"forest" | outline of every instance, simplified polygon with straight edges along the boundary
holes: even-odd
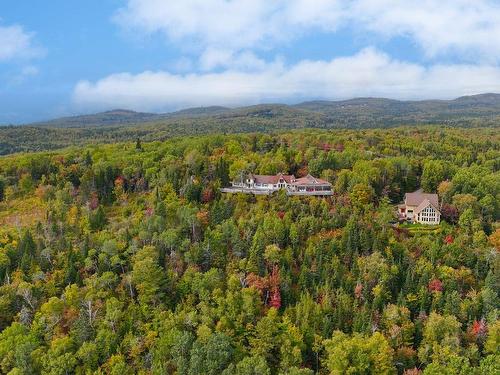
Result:
[[[126,374],[291,375],[329,374],[482,375],[500,373],[500,136],[497,128],[462,128],[437,126],[380,129],[307,129],[239,134],[184,135],[153,142],[137,133],[134,141],[83,145],[57,150],[0,156],[0,374]],[[333,183],[333,197],[291,197],[282,192],[269,196],[222,194],[219,190],[242,172],[266,174],[286,173],[301,177],[309,173]],[[439,195],[442,222],[436,226],[397,224],[394,206],[417,187]]]

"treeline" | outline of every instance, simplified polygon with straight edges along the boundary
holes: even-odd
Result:
[[[499,270],[500,230],[500,136],[492,130],[406,129],[327,132],[316,130],[276,134],[221,135],[178,138],[163,142],[136,142],[112,145],[102,145],[56,152],[18,155],[0,158],[0,372],[15,374],[66,374],[70,373],[143,374],[497,374],[500,370]],[[302,176],[308,173],[330,180],[336,193],[329,198],[221,194],[219,189],[245,170],[263,174],[283,172]],[[418,187],[440,194],[444,222],[428,230],[394,225],[394,204]]]

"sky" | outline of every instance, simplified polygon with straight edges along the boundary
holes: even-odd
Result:
[[[189,107],[214,105],[235,106],[272,102],[291,103],[316,99],[332,100],[371,96],[399,99],[447,99],[465,95],[500,91],[500,0],[171,0],[0,0],[0,124],[19,124],[69,115],[90,113],[118,108],[152,112],[167,112]]]

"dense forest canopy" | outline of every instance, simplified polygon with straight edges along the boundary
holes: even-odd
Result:
[[[393,129],[349,130],[303,130],[290,132],[189,136],[147,143],[143,137],[134,142],[90,145],[57,151],[11,155],[0,159],[0,372],[14,374],[242,374],[498,374],[500,370],[500,259],[500,135],[495,128],[468,129],[433,127],[405,127]],[[282,193],[266,196],[220,193],[220,188],[244,171],[266,174],[285,173],[303,176],[309,173],[332,182],[335,194],[331,197],[290,197]],[[438,226],[395,224],[394,207],[409,192],[419,188],[439,194],[442,223]]]

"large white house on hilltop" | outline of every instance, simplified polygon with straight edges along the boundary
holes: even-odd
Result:
[[[287,175],[280,173],[276,175],[263,175],[249,174],[245,176],[241,174],[240,179],[232,182],[231,187],[220,189],[225,193],[235,193],[239,192],[253,194],[269,194],[282,189],[286,190],[288,195],[314,195],[321,196],[332,195],[332,185],[328,182],[310,175],[300,178],[296,178],[292,175]]]
[[[440,214],[438,196],[437,194],[424,193],[422,189],[420,189],[412,193],[406,193],[404,203],[398,206],[398,214],[400,219],[415,223],[428,224],[440,224]]]

